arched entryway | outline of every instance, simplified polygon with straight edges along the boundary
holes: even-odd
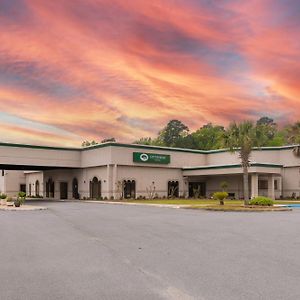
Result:
[[[79,199],[78,183],[78,182],[77,178],[74,178],[72,182],[72,195],[74,199]]]
[[[96,177],[95,176],[91,182],[90,180],[90,198],[95,199],[100,198],[101,196],[101,181]]]
[[[55,186],[53,181],[52,178],[49,178],[46,183],[46,197],[50,198],[54,198],[54,190]]]
[[[35,196],[40,196],[40,187],[39,180],[36,180],[35,185]]]

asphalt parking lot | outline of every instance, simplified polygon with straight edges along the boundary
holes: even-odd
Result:
[[[45,211],[20,212],[8,211],[0,211],[0,300],[23,299],[37,300],[56,299],[188,299],[227,299],[234,300],[261,299],[300,300],[300,208],[290,212],[245,213],[230,213],[138,206],[111,205],[94,203],[55,202],[44,204],[50,208]]]

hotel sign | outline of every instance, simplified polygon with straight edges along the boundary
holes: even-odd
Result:
[[[133,162],[144,163],[163,164],[169,164],[170,162],[170,155],[160,154],[151,153],[139,152],[133,152]]]

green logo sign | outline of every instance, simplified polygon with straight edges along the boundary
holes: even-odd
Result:
[[[145,163],[164,164],[169,164],[170,162],[170,155],[160,154],[149,153],[141,152],[133,152],[133,162]]]

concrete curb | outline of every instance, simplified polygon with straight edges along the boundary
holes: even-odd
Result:
[[[26,205],[22,205],[21,207],[7,206],[0,206],[0,210],[5,211],[31,211],[46,210],[49,208],[45,207],[34,206]]]

